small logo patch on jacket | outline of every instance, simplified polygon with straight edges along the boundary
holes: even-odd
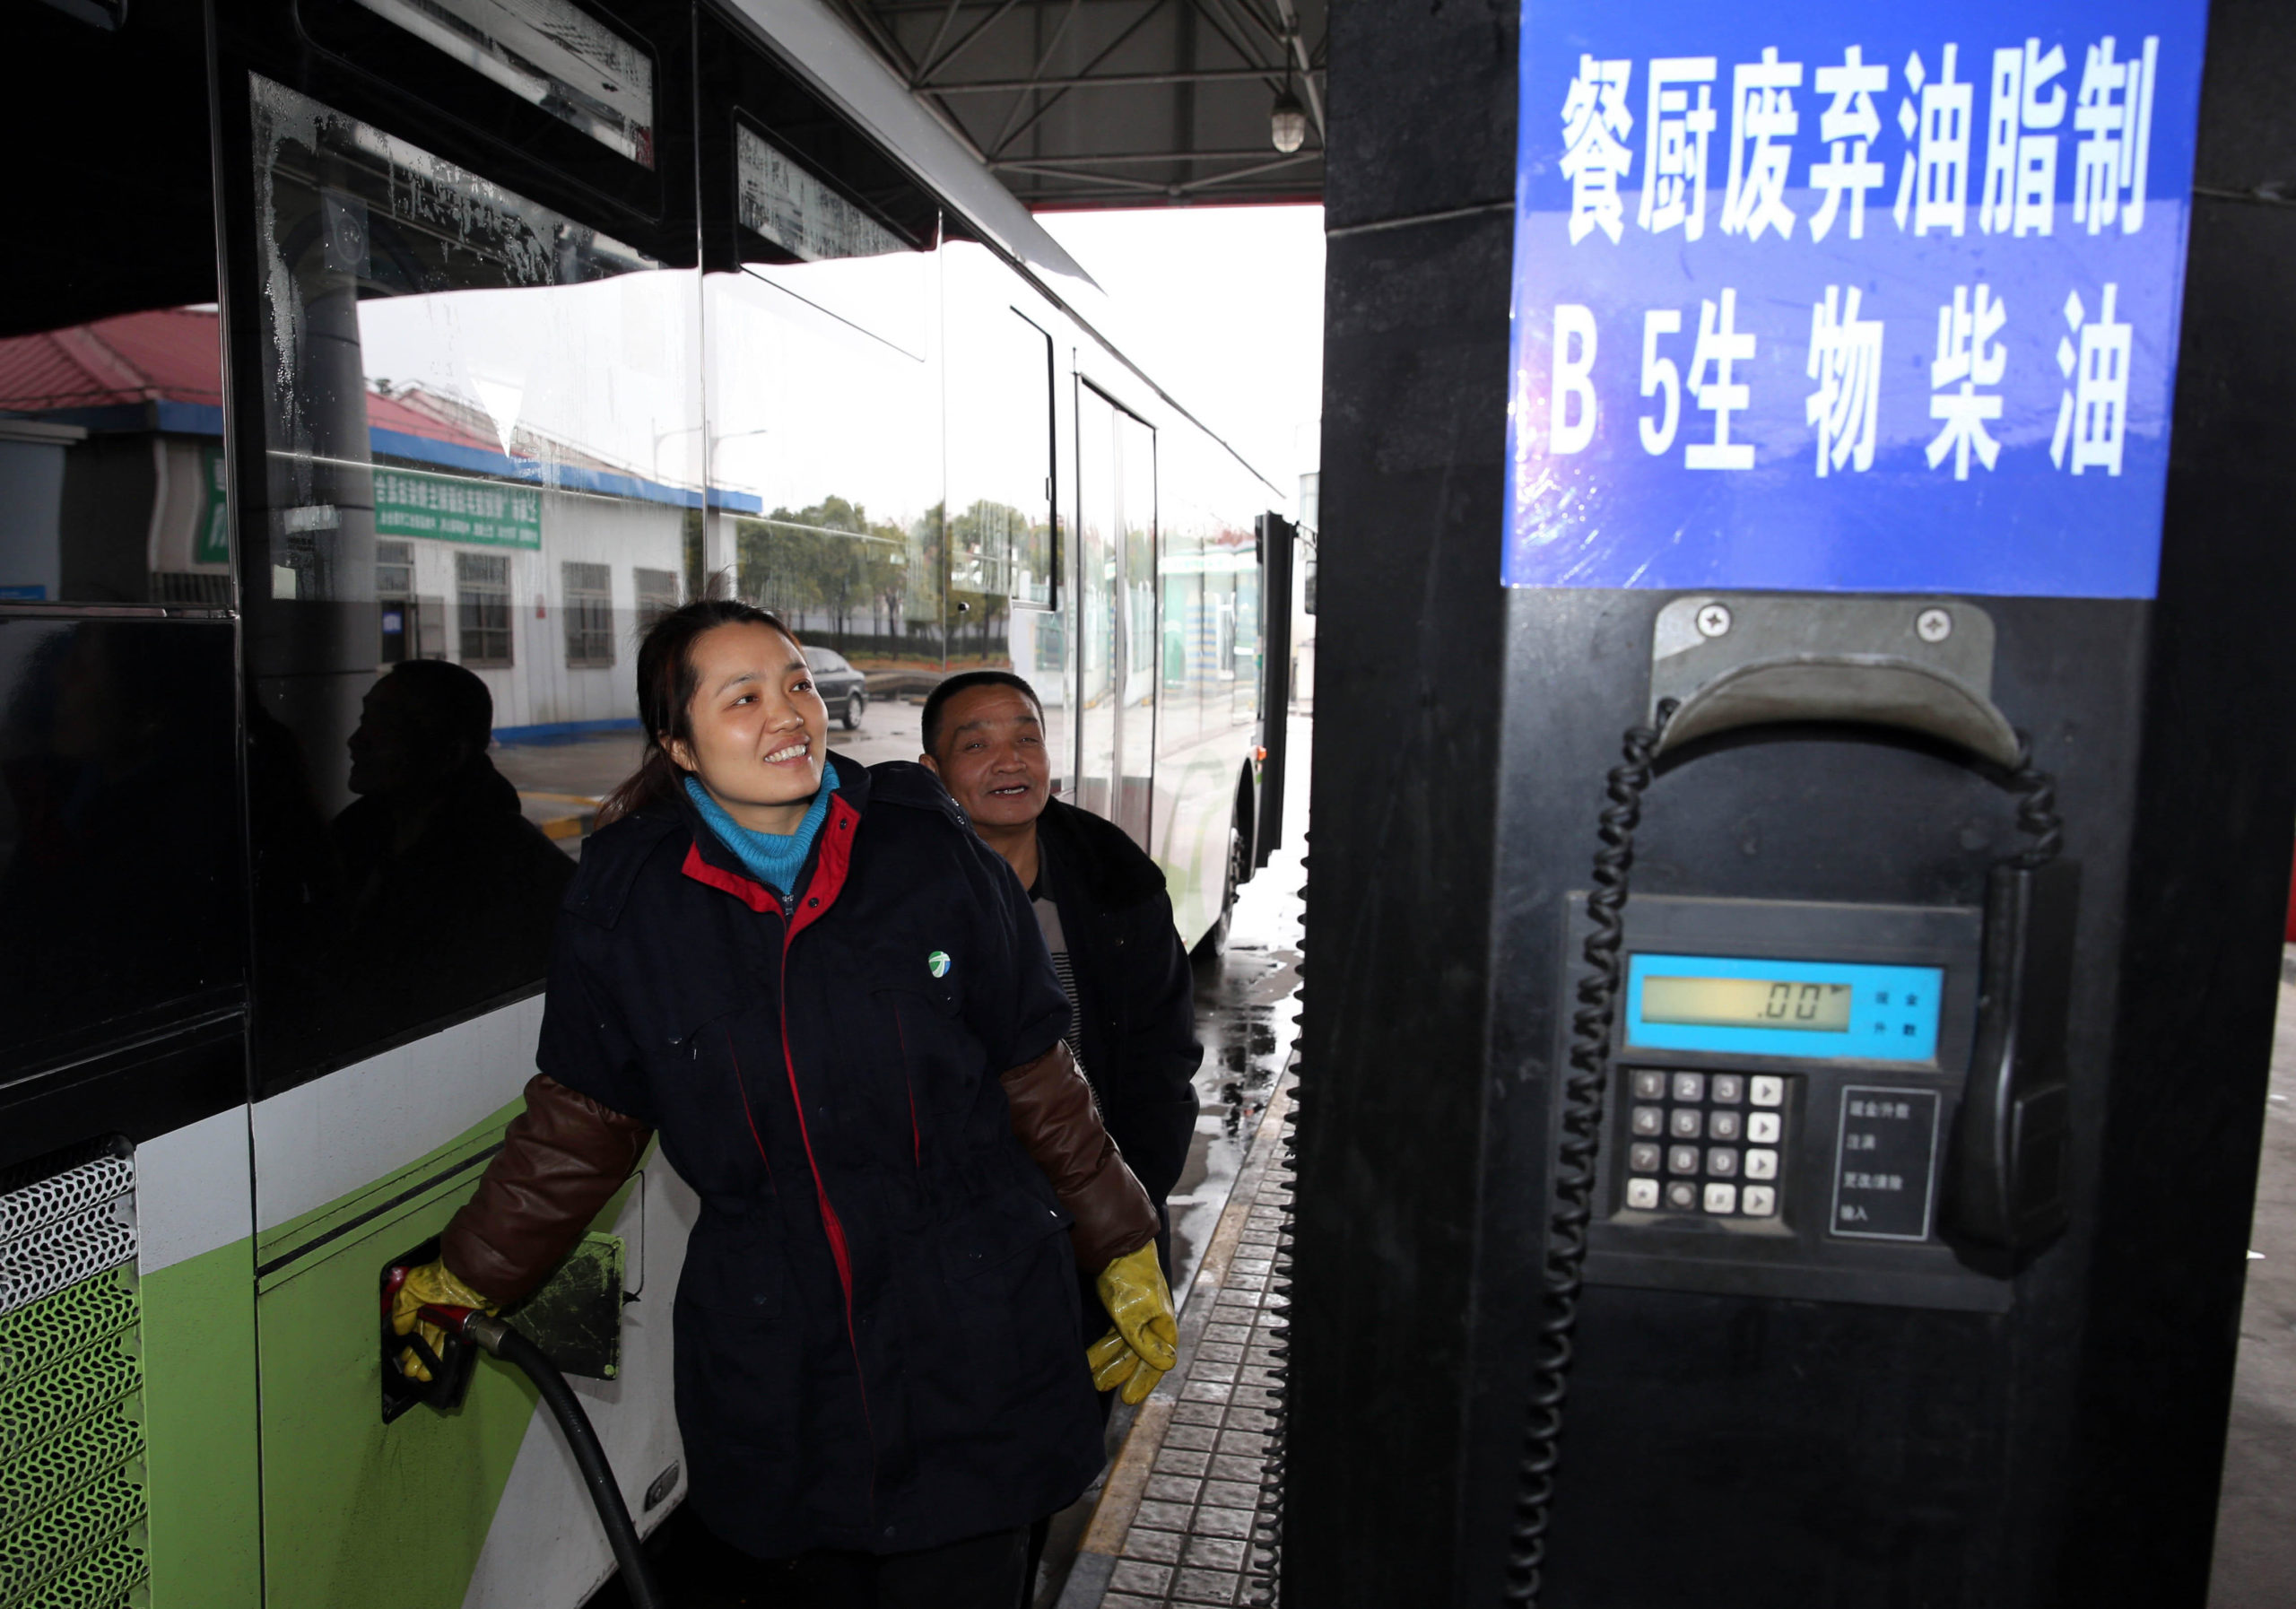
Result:
[[[931,976],[937,979],[944,977],[951,968],[951,959],[944,951],[935,950],[929,953],[926,959],[926,964]]]

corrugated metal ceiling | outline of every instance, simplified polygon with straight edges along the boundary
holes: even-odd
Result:
[[[1027,205],[1062,208],[1317,201],[1322,192],[1326,0],[830,0],[933,112]],[[1287,155],[1272,142],[1271,111],[1287,90],[1305,114],[1305,143]]]

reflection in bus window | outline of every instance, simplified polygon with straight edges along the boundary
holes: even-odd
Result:
[[[0,622],[0,1067],[43,1058],[43,1044],[76,1030],[122,1031],[162,1008],[221,990],[235,1005],[239,979],[232,633],[228,623],[19,618]]]
[[[654,63],[645,52],[566,0],[356,0],[369,9],[630,160],[649,169],[654,166]]]
[[[246,528],[265,549],[247,565],[251,742],[266,755],[257,800],[259,1052],[272,1088],[539,985],[558,899],[596,800],[628,772],[637,744],[634,694],[615,665],[642,613],[674,599],[706,507],[696,274],[662,269],[637,250],[389,135],[259,77],[253,84],[268,483]]]
[[[924,356],[878,333],[886,328],[930,335],[909,317],[918,275],[931,272],[930,257],[909,256],[822,261],[708,277],[712,465],[717,523],[728,535],[738,595],[781,614],[807,643],[833,648],[874,674],[871,693],[923,691],[942,674],[944,529],[936,367],[924,341]]]
[[[8,42],[56,83],[91,86],[90,93],[15,92],[0,109],[9,150],[39,152],[12,173],[9,204],[20,244],[0,265],[0,602],[231,605],[212,177],[205,138],[183,135],[206,127],[205,85],[194,63],[204,50],[199,6],[141,5],[115,30],[97,29],[56,7],[11,7]]]

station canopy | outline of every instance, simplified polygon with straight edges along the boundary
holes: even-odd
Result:
[[[931,111],[959,135],[1018,198],[1034,209],[1318,201],[1322,194],[1326,0],[830,0]]]

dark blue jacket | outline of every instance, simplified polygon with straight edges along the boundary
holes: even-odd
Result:
[[[819,1546],[901,1552],[1027,1523],[1074,1500],[1101,1465],[1100,1419],[1082,1352],[1067,1213],[1013,1133],[999,1074],[1054,1048],[1069,1012],[1022,891],[927,771],[900,763],[846,769],[794,901],[754,883],[683,798],[604,829],[587,842],[553,959],[538,1065],[557,1082],[658,1129],[667,1156],[702,1201],[675,1300],[677,1403],[694,1506],[711,1530],[750,1553],[777,1558]]]

